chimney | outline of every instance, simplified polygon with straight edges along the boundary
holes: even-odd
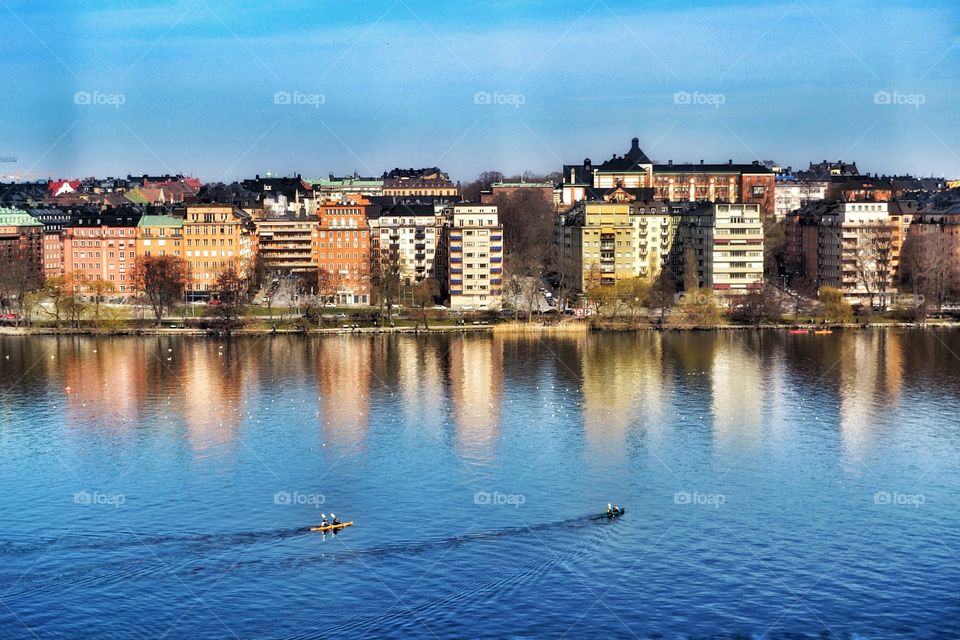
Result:
[[[672,166],[673,164],[673,162],[671,158],[669,161],[668,159],[668,166]]]
[[[731,167],[733,163],[732,159],[728,159],[728,165],[731,165]]]
[[[700,159],[700,166],[703,166],[704,164],[704,160],[702,159]]]
[[[639,151],[639,140],[637,137],[633,137],[631,141],[631,151]]]
[[[592,166],[591,160],[589,158],[585,158],[583,164],[584,168],[586,171],[590,171]]]

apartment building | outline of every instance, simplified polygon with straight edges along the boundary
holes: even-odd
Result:
[[[316,272],[317,264],[313,255],[313,244],[314,236],[319,226],[319,219],[317,215],[285,214],[281,215],[270,215],[255,221],[258,244],[258,256],[266,270],[280,274],[299,274]]]
[[[25,265],[36,274],[38,280],[43,274],[45,243],[44,225],[31,216],[27,211],[21,209],[0,207],[0,269],[9,269],[12,264],[17,263],[21,265]]]
[[[186,208],[182,229],[184,246],[184,257],[189,266],[190,274],[189,294],[195,298],[208,298],[216,289],[218,275],[231,266],[243,278],[249,277],[256,249],[256,239],[255,226],[249,214],[233,205],[211,203],[191,205]]]
[[[363,197],[352,195],[340,202],[322,204],[319,208],[319,221],[313,236],[313,247],[312,252],[318,272],[318,287],[320,294],[328,300],[340,305],[365,305],[371,303],[371,267],[370,228],[367,223],[367,214],[371,203]]]
[[[809,205],[787,216],[786,225],[786,268],[793,278],[805,278],[817,287],[827,286],[840,289],[849,302],[861,304],[870,303],[884,309],[895,289],[899,268],[900,255],[906,231],[916,210],[914,204],[897,202],[856,202],[826,201]]]
[[[436,276],[436,257],[442,242],[444,223],[443,208],[431,205],[400,204],[381,207],[374,207],[368,218],[371,234],[371,255],[376,259],[396,259],[399,268],[401,280],[408,285]]]
[[[573,211],[559,218],[557,243],[560,257],[560,268],[565,280],[573,289],[584,290],[593,285],[612,285],[619,281],[639,277],[652,281],[669,262],[675,231],[675,218],[669,203],[656,201],[618,202],[581,202]]]
[[[137,258],[167,256],[184,257],[183,234],[184,217],[164,214],[162,215],[143,215],[138,224],[138,232],[136,244]]]
[[[495,205],[459,204],[453,206],[450,223],[446,230],[447,263],[445,277],[451,308],[466,310],[487,310],[500,309],[502,298],[503,274],[503,229],[499,222],[498,210]]]
[[[598,190],[620,186],[630,189],[649,189],[651,199],[673,202],[720,202],[757,204],[764,216],[773,216],[775,212],[775,173],[758,161],[747,164],[736,164],[730,159],[726,164],[692,163],[675,163],[671,160],[664,164],[656,164],[640,149],[638,138],[633,138],[630,149],[622,156],[614,154],[612,158],[596,165],[588,157],[582,164],[564,165],[560,200],[564,206],[569,207],[582,200],[596,199]]]
[[[396,168],[383,174],[382,196],[437,196],[450,197],[459,195],[459,187],[452,182],[447,174],[436,167],[418,169],[404,169]]]
[[[105,282],[113,295],[128,296],[134,294],[134,274],[136,266],[136,249],[137,227],[142,215],[137,209],[114,209],[105,211],[82,209],[74,212],[64,231],[63,241],[64,273],[70,280],[75,292],[88,292],[93,290],[97,281]]]

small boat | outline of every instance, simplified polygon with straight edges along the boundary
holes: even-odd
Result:
[[[353,521],[349,521],[336,524],[330,524],[323,526],[311,527],[310,530],[312,532],[321,532],[334,531],[342,529],[354,525]]]
[[[828,335],[833,333],[833,331],[829,329],[824,329],[822,330],[818,330],[814,331],[814,334],[819,335]]]
[[[625,508],[621,508],[612,510],[613,511],[601,513],[601,518],[612,519],[621,515],[625,512]]]
[[[805,329],[791,329],[787,332],[790,334],[804,334],[804,335],[809,333],[809,330]]]

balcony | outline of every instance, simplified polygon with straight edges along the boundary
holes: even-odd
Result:
[[[491,274],[501,274],[502,272],[502,268],[491,268],[490,271]]]
[[[502,236],[500,235],[492,235],[489,239],[493,242],[498,242],[502,240]]]
[[[450,283],[452,287],[453,286],[462,286],[462,279],[458,279],[458,280],[451,279]]]
[[[463,268],[451,268],[451,273],[457,274],[463,272]],[[418,267],[418,269],[423,269],[423,267]]]
[[[502,257],[491,257],[490,260],[493,263],[501,263],[502,261]]]
[[[421,252],[425,250],[425,243],[415,243],[414,247],[416,251],[421,251]]]
[[[460,234],[451,234],[448,238],[452,241],[462,241],[462,235]]]
[[[453,263],[462,263],[462,257],[455,257],[451,256],[450,258],[450,262]]]
[[[491,252],[502,252],[502,246],[496,245],[498,246],[491,246],[491,249],[490,247]]]
[[[496,286],[502,285],[502,280],[500,279],[491,279],[490,282],[491,285],[498,285]]]
[[[426,256],[425,255],[424,253],[416,253],[415,256],[415,260],[420,261],[424,260]]]

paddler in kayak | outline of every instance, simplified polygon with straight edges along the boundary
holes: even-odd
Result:
[[[322,520],[320,525],[318,526],[323,527],[324,527],[328,525],[327,518],[325,513],[322,514]]]
[[[341,524],[340,520],[334,515],[336,514],[331,513],[331,518],[332,520],[330,524],[333,525],[337,525]]]
[[[613,515],[613,510],[610,503],[608,503],[606,511],[606,514],[608,517]]]

